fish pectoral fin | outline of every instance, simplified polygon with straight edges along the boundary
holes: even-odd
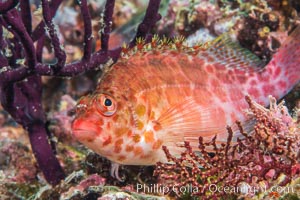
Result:
[[[198,140],[199,136],[210,138],[217,134],[222,133],[226,131],[225,116],[221,109],[214,107],[207,107],[203,108],[195,102],[194,98],[188,98],[181,102],[171,106],[163,112],[159,118],[155,122],[161,126],[161,133],[163,133],[161,137],[164,139],[164,145],[173,150],[176,151],[176,149],[183,149],[182,142],[186,141],[190,142],[193,146],[198,146]]]
[[[176,104],[171,106],[163,112],[160,116],[155,122],[160,125],[165,132],[171,132],[175,134],[179,134],[183,136],[187,136],[192,133],[203,136],[210,136],[217,133],[221,128],[224,129],[226,128],[226,124],[222,124],[226,121],[225,120],[224,112],[220,109],[212,106],[210,107],[202,107],[193,99],[195,98],[190,97]]]

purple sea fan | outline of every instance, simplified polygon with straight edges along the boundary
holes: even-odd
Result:
[[[243,195],[251,196],[258,192],[263,192],[263,188],[266,190],[274,186],[285,186],[295,179],[299,177],[300,172],[299,167],[299,128],[287,111],[287,108],[281,103],[277,105],[274,98],[270,96],[270,108],[266,109],[247,96],[246,99],[250,107],[248,113],[255,121],[254,131],[250,132],[246,132],[240,122],[237,122],[238,129],[242,136],[236,142],[232,140],[234,133],[232,127],[227,127],[228,133],[227,142],[217,145],[215,136],[210,142],[205,143],[202,137],[199,137],[199,149],[192,149],[189,143],[185,142],[186,149],[179,158],[174,157],[165,146],[164,150],[170,163],[158,163],[155,173],[159,178],[161,183],[170,187],[170,191],[175,191],[178,196],[183,195],[179,189],[188,186],[193,188],[190,192],[192,196],[199,196],[205,199],[215,199],[228,194]],[[252,188],[259,188],[254,193],[248,192],[241,193],[245,184]],[[219,188],[234,188],[234,190],[224,190],[222,189],[215,191],[210,190],[213,185]]]
[[[109,61],[117,61],[122,50],[121,46],[111,50],[108,45],[110,40],[111,24],[114,10],[115,0],[106,0],[103,18],[104,29],[101,34],[101,48],[93,53],[92,21],[87,0],[81,0],[79,3],[79,9],[82,17],[84,34],[83,39],[83,55],[80,61],[76,61],[71,63],[66,63],[67,59],[67,55],[61,44],[52,19],[63,0],[54,0],[50,2],[46,0],[40,1],[43,20],[35,27],[32,18],[31,5],[29,0],[25,1],[8,0],[6,1],[0,1],[0,50],[0,91],[0,102],[3,107],[12,117],[16,122],[20,124],[28,133],[33,153],[42,172],[45,178],[50,184],[55,185],[59,183],[65,176],[62,168],[58,160],[55,155],[54,150],[50,144],[46,121],[46,114],[42,104],[42,95],[43,91],[42,76],[73,77],[88,71],[98,69],[100,65],[107,63]],[[150,0],[143,20],[139,25],[135,36],[128,45],[130,49],[135,46],[137,38],[141,37],[146,38],[151,38],[150,31],[161,17],[158,11],[160,0]],[[44,62],[43,50],[48,40],[50,42],[56,62],[51,64]]]

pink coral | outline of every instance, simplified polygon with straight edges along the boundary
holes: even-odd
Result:
[[[78,195],[79,193],[82,198],[86,193],[90,192],[89,191],[89,188],[95,187],[99,187],[100,188],[104,186],[106,181],[106,179],[96,174],[93,174],[83,180],[77,185],[73,187],[69,188],[69,189],[67,192],[63,193],[61,197],[64,199],[70,199],[70,198]]]
[[[192,186],[191,194],[195,196],[200,196],[204,199],[215,199],[225,195],[236,191],[227,192],[223,190],[215,193],[210,191],[210,186],[214,184],[222,187],[239,188],[241,189],[244,184],[259,188],[259,184],[263,184],[268,188],[274,185],[284,186],[291,182],[291,180],[299,176],[299,158],[300,154],[299,147],[300,143],[299,130],[291,117],[288,113],[286,107],[281,103],[277,105],[274,98],[270,96],[270,109],[267,109],[252,101],[250,97],[245,97],[248,103],[250,108],[248,112],[250,116],[254,117],[256,121],[253,133],[246,133],[241,124],[237,122],[239,130],[243,137],[237,139],[237,142],[232,141],[233,133],[231,127],[227,127],[228,133],[227,142],[217,146],[215,136],[210,142],[204,143],[203,138],[199,136],[199,148],[196,150],[191,148],[188,142],[185,142],[185,149],[180,158],[174,157],[165,146],[164,150],[171,164],[158,163],[155,174],[159,176],[161,183],[167,185],[174,190],[178,192],[183,187]],[[207,149],[213,149],[212,152]],[[279,180],[280,175],[283,178]]]

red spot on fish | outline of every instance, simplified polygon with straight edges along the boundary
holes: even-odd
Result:
[[[238,77],[239,75],[244,76],[245,74],[245,72],[240,69],[236,68],[234,68],[233,72],[234,70],[234,75],[235,73]]]
[[[161,146],[163,142],[161,142],[163,141],[159,139],[155,141],[152,147],[154,149],[159,149]]]
[[[154,135],[153,131],[145,131],[144,134],[144,138],[146,143],[152,143],[154,140]]]
[[[123,138],[119,139],[115,142],[115,146],[114,151],[116,153],[120,153],[122,149],[122,146],[121,146],[123,143],[123,139],[121,139]]]
[[[119,116],[117,115],[116,114],[113,118],[113,121],[116,122],[117,121]]]
[[[112,137],[110,136],[103,142],[103,146],[106,146],[112,142]]]
[[[287,87],[287,83],[285,81],[281,80],[278,82],[278,84],[281,89],[285,89]]]
[[[116,128],[115,131],[115,135],[118,137],[120,137],[127,133],[128,133],[129,129],[126,127],[122,127],[120,128]]]
[[[214,73],[214,66],[210,65],[207,65],[206,68],[207,72],[210,73]]]
[[[100,119],[102,118],[98,119],[96,123],[98,127],[99,125],[100,127],[104,124],[102,119]]]
[[[145,155],[143,154],[139,157],[142,159],[148,159],[152,157],[152,154],[147,154]]]
[[[265,73],[260,74],[258,77],[259,82],[268,82],[270,78],[270,75],[269,74],[265,72]]]
[[[116,159],[120,162],[125,160],[126,158],[126,156],[122,155],[120,156]]]
[[[226,70],[226,67],[224,65],[217,63],[215,64],[214,65],[217,71],[222,71]]]
[[[260,95],[260,93],[258,89],[253,87],[249,89],[248,90],[248,94],[253,97],[256,98],[258,98]]]
[[[132,131],[130,129],[127,133],[127,136],[130,137],[132,136]]]
[[[227,84],[231,83],[230,78],[230,76],[229,76],[223,72],[219,72],[218,74],[217,72],[217,77],[222,81],[220,82]]]
[[[109,122],[107,122],[106,128],[109,129],[111,128],[111,123]]]
[[[264,85],[262,89],[263,89],[264,94],[268,95],[274,93],[275,89],[276,88],[272,85]]]
[[[128,152],[129,152],[133,151],[134,147],[133,145],[126,145],[125,151]]]
[[[139,146],[138,146],[134,148],[134,155],[136,156],[143,153],[143,148]]]
[[[156,123],[153,127],[154,130],[157,131],[161,130],[162,128],[160,123]]]
[[[280,75],[281,71],[280,67],[277,67],[275,70],[274,74],[274,78],[276,78]]]
[[[289,71],[286,70],[284,74],[285,78],[286,77],[289,75]]]
[[[135,134],[135,136],[134,134],[132,138],[135,143],[138,143],[139,142],[141,138],[140,135]]]
[[[295,83],[293,82],[297,82],[298,78],[298,74],[292,74],[292,75],[288,77],[289,81]]]
[[[211,86],[215,88],[220,86],[220,82],[216,79],[212,79],[211,82]]]
[[[236,77],[240,84],[241,83],[242,84],[246,83],[247,79],[245,76],[236,76]]]

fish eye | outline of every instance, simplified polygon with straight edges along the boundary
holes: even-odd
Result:
[[[112,104],[112,103],[111,99],[107,98],[106,98],[104,102],[104,105],[107,106],[111,106]]]
[[[114,99],[110,96],[106,94],[98,94],[96,98],[96,105],[98,109],[98,110],[102,115],[107,116],[111,116],[115,113],[117,108],[117,104]]]

